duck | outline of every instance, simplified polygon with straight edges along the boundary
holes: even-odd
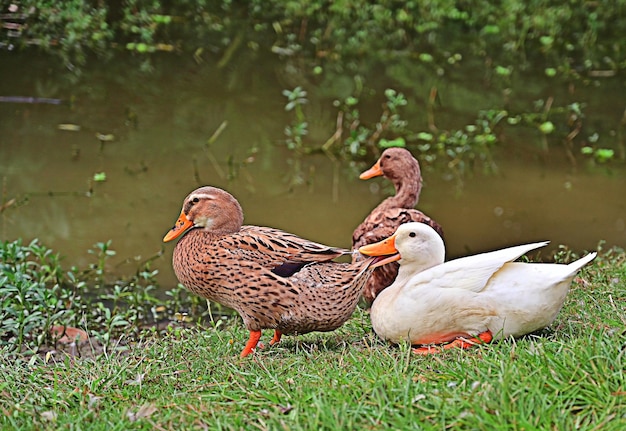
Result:
[[[443,238],[443,229],[437,222],[422,212],[414,208],[418,202],[422,186],[422,178],[419,162],[406,148],[398,147],[392,147],[384,150],[380,157],[372,167],[360,174],[360,179],[364,180],[379,176],[383,176],[392,182],[395,188],[395,195],[387,198],[372,210],[364,220],[354,231],[352,237],[352,249],[357,250],[362,246],[380,241],[392,235],[401,224],[411,222],[420,222],[431,226]],[[377,267],[369,279],[364,290],[363,297],[366,304],[370,306],[378,294],[395,280],[398,272],[398,263],[394,263]],[[354,253],[353,262],[363,258],[360,253]]]
[[[412,222],[401,225],[392,236],[380,242],[360,247],[359,252],[368,256],[388,256],[371,266],[375,267],[397,261],[400,265],[397,277],[393,284],[381,292],[372,304],[370,315],[373,331],[382,339],[393,343],[410,342],[417,354],[435,353],[455,347],[466,348],[476,345],[510,337],[519,337],[549,326],[553,322],[563,305],[574,277],[581,269],[595,258],[597,253],[593,252],[569,264],[513,262],[518,258],[528,252],[547,245],[548,241],[537,242],[464,257],[444,262],[445,248],[443,241],[436,231],[426,224]]]
[[[334,262],[335,258],[349,254],[350,250],[323,245],[275,228],[243,224],[243,211],[238,201],[228,192],[217,187],[203,186],[189,193],[184,200],[179,218],[163,239],[164,243],[179,238],[174,249],[172,261],[175,274],[182,285],[195,294],[234,310],[240,315],[250,335],[240,356],[245,357],[256,350],[263,329],[275,329],[270,345],[278,343],[283,334],[302,334],[314,331],[333,331],[345,323],[355,310],[366,282],[371,273],[370,266],[377,259],[355,262]]]

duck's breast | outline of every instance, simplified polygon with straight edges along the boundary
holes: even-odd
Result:
[[[452,288],[436,288],[425,286],[418,288],[412,287],[410,294],[404,294],[403,289],[393,288],[395,284],[384,290],[372,304],[371,313],[372,326],[377,335],[383,339],[396,343],[403,341],[409,341],[413,344],[439,343],[451,340],[459,336],[475,335],[486,330],[488,322],[495,316],[495,311],[489,303],[482,300],[481,295],[468,290]]]

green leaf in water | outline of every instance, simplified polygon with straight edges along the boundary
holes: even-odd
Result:
[[[425,132],[421,132],[417,134],[417,138],[424,141],[428,141],[429,142],[433,140],[433,136],[431,133]]]
[[[94,173],[93,180],[96,182],[102,182],[106,181],[106,173],[104,172]]]
[[[358,103],[358,99],[354,97],[350,96],[345,99],[346,106],[353,106],[357,104]]]
[[[509,117],[507,117],[507,120],[508,124],[512,125],[516,125],[520,123],[521,119],[521,116],[517,115],[519,116]]]
[[[406,147],[406,143],[404,138],[400,137],[397,138],[392,140],[382,139],[379,142],[379,147],[383,148],[398,147]]]
[[[431,54],[425,53],[421,53],[420,55],[419,53],[419,58],[421,61],[425,63],[429,63],[433,62],[434,58]]]
[[[496,25],[491,25],[489,24],[484,27],[483,26],[482,33],[485,34],[496,34],[500,33],[500,28]]]
[[[612,159],[614,155],[614,150],[610,149],[602,148],[596,150],[595,155],[596,159],[601,163],[605,162]]]
[[[510,76],[512,72],[512,67],[496,66],[495,70],[496,74],[500,75],[501,76]]]
[[[549,134],[553,132],[555,128],[554,124],[550,121],[546,121],[539,126],[540,131],[544,134]]]
[[[554,68],[546,68],[544,71],[545,75],[549,77],[553,77],[556,76],[557,72],[558,71]]]

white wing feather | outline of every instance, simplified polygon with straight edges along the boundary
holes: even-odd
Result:
[[[415,286],[426,285],[430,288],[453,288],[469,290],[475,292],[479,292],[486,286],[489,279],[506,263],[511,262],[530,251],[547,245],[549,241],[527,244],[461,258],[449,261],[416,274],[409,279],[404,286]]]

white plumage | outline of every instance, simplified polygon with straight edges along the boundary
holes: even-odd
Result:
[[[521,263],[513,261],[527,252],[547,245],[546,241],[512,247],[444,262],[445,248],[442,240],[433,229],[422,223],[408,223],[400,226],[392,237],[379,243],[361,247],[360,252],[367,255],[388,254],[398,251],[399,255],[386,260],[399,260],[400,268],[395,282],[378,295],[371,308],[371,319],[374,330],[381,338],[396,343],[407,340],[414,344],[445,343],[461,337],[472,337],[489,330],[497,338],[523,335],[547,326],[555,319],[564,302],[573,278],[580,269],[595,258],[595,252],[567,265],[540,263]]]

